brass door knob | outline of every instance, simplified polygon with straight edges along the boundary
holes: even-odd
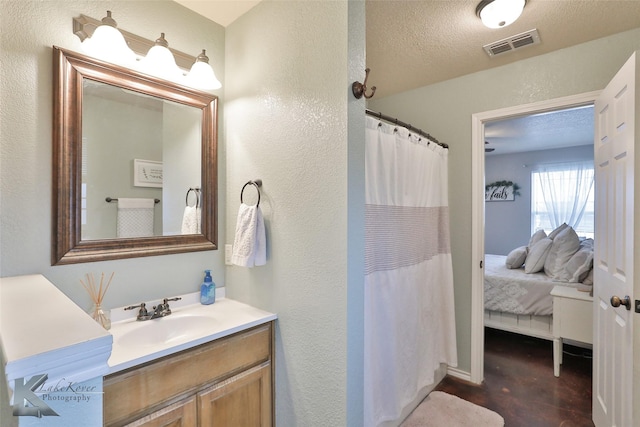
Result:
[[[620,297],[616,296],[612,296],[610,302],[613,307],[618,307],[621,305],[625,306],[627,310],[631,310],[631,301],[629,296],[625,296],[622,300]]]

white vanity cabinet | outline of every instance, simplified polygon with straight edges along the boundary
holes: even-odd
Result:
[[[273,426],[273,321],[204,344],[106,376],[104,380],[104,426],[165,426],[169,425],[192,426]]]

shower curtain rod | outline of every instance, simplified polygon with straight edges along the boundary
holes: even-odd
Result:
[[[372,110],[366,109],[366,114],[377,118],[406,128],[410,131],[418,134],[443,147],[447,149],[450,147],[447,144],[439,142],[438,140],[427,133],[410,125],[390,116],[385,115],[379,112],[376,112]]]

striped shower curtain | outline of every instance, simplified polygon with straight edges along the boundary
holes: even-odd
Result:
[[[365,141],[366,147],[365,291],[365,332],[364,395],[365,426],[376,426],[399,418],[403,409],[415,399],[423,388],[433,383],[435,370],[443,363],[457,367],[453,282],[449,232],[447,149],[411,133],[406,129],[387,124],[367,116]]]

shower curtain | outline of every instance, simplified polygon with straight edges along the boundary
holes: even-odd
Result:
[[[453,281],[449,233],[447,149],[398,127],[367,117],[365,142],[366,198],[365,229],[365,329],[364,396],[365,426],[376,426],[386,421],[397,420],[405,407],[415,399],[423,388],[433,383],[435,370],[443,363],[457,367]]]

